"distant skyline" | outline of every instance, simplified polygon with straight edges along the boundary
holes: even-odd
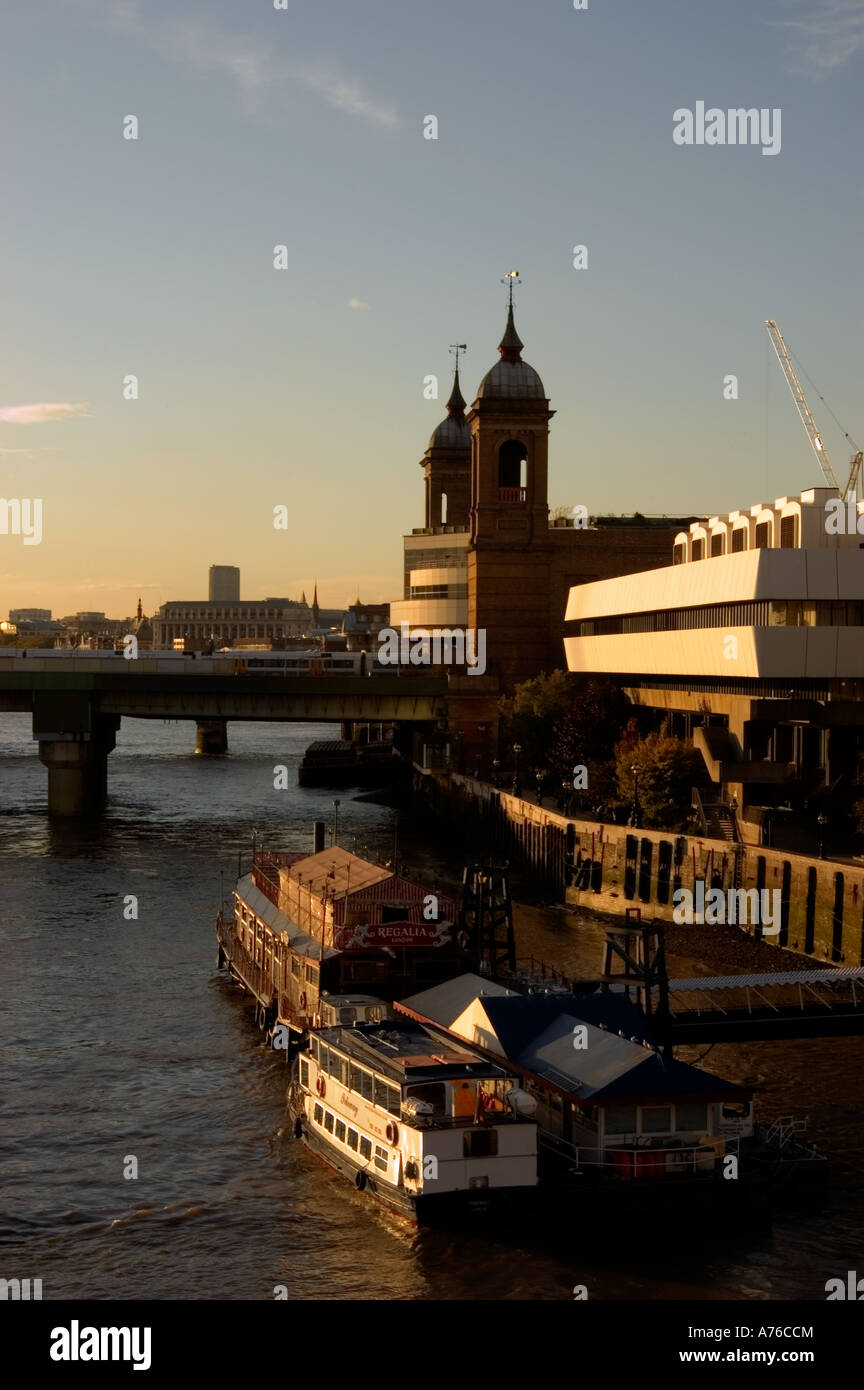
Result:
[[[468,343],[460,371],[466,400],[497,357],[507,301],[500,277],[517,266],[516,326],[551,400],[550,502],[599,512],[718,513],[822,482],[763,325],[773,317],[845,430],[862,443],[861,93],[864,0],[731,0],[721,6],[632,0],[540,3],[377,0],[369,6],[203,0],[11,0],[3,15],[4,336],[0,348],[0,497],[43,499],[42,543],[0,533],[0,617],[16,606],[125,615],[173,599],[205,597],[211,563],[239,565],[243,597],[310,594],[317,575],[322,608],[402,596],[402,534],[423,523],[422,455],[449,393],[453,342]],[[782,111],[782,143],[769,159],[756,146],[677,145],[674,112],[698,107]],[[839,476],[845,479],[849,447],[807,378],[807,395]],[[289,506],[287,529],[272,527],[277,505]],[[438,400],[424,399],[424,379],[438,376]],[[738,400],[723,397],[727,375],[738,377]],[[587,246],[587,269],[574,269],[574,247]],[[274,248],[285,246],[287,269],[274,269]]]

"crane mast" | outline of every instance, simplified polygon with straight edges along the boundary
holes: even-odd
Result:
[[[776,322],[768,319],[766,325],[771,341],[792,394],[801,419],[824,476],[829,485],[841,493],[840,485],[835,475],[826,449],[817,428],[784,340]],[[854,479],[851,472],[846,490],[842,492],[844,499],[857,479],[860,463],[856,469],[853,459]]]

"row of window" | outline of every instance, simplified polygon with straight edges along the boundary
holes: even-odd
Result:
[[[452,585],[425,585],[411,586],[407,595],[408,599],[462,599],[468,596],[468,584],[454,584]]]
[[[652,1106],[609,1106],[605,1112],[605,1135],[642,1134],[666,1134],[695,1131],[707,1134],[707,1104],[685,1103],[676,1105]]]
[[[576,635],[582,637],[678,631],[710,628],[864,626],[864,603],[856,601],[753,600],[580,620],[576,625]]]
[[[398,1087],[388,1084],[385,1080],[326,1045],[317,1038],[313,1036],[310,1041],[310,1052],[317,1061],[320,1069],[370,1102],[396,1116],[401,1116],[401,1092]]]
[[[701,537],[692,539],[690,543],[690,559],[694,561],[702,560],[709,554],[711,558],[727,554],[727,536],[725,530],[712,533],[707,541]],[[780,519],[780,548],[796,548],[798,544],[798,515],[791,515]],[[755,526],[753,549],[773,548],[773,523],[769,519]],[[733,528],[729,553],[739,553],[748,549],[749,523],[745,523]],[[685,563],[687,559],[687,543],[680,542],[673,547],[673,564]]]
[[[240,939],[251,957],[259,964],[271,967],[274,949],[277,963],[281,963],[283,957],[282,952],[289,949],[285,944],[274,938],[272,932],[257,919],[252,911],[241,905],[238,899],[237,911],[241,926]],[[319,965],[309,961],[301,961],[293,952],[290,956],[291,974],[300,981],[304,981],[312,987],[317,989],[319,978]]]
[[[345,1144],[351,1151],[358,1153],[360,1158],[369,1161],[372,1157],[373,1146],[370,1140],[345,1122],[335,1116],[321,1105],[316,1103],[313,1114],[314,1122],[341,1143]],[[383,1174],[387,1172],[389,1164],[389,1151],[376,1143],[374,1147],[374,1164]]]

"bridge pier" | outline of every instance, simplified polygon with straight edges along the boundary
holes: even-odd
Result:
[[[48,815],[68,817],[96,813],[102,810],[107,798],[107,755],[114,749],[120,720],[118,716],[97,716],[88,734],[64,734],[57,738],[39,739],[39,758],[48,770]]]
[[[228,749],[227,730],[227,719],[202,719],[196,721],[196,732],[195,755],[218,755],[227,753]]]

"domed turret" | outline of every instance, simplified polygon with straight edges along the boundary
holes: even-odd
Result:
[[[462,396],[459,383],[458,365],[455,372],[452,391],[446,407],[447,415],[434,431],[429,440],[429,448],[462,449],[470,450],[470,427],[465,417],[466,402]]]
[[[483,378],[478,389],[477,398],[500,398],[547,399],[543,383],[535,369],[521,359],[523,345],[515,328],[512,303],[510,304],[504,336],[499,345],[500,360]]]

